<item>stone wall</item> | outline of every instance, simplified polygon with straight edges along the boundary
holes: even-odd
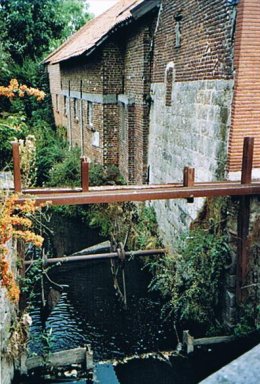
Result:
[[[150,120],[149,152],[148,163],[150,167],[150,183],[183,182],[183,168],[186,166],[195,167],[195,181],[210,181],[218,179],[224,173],[226,161],[228,134],[229,130],[233,80],[199,80],[187,82],[173,82],[171,98],[171,106],[166,106],[166,83],[153,83],[152,88],[152,102]],[[197,214],[203,203],[203,199],[195,199],[194,204],[189,204],[184,200],[154,202],[161,231],[166,244],[170,244],[175,235],[185,228],[196,218]]]
[[[2,287],[0,282],[0,384],[10,384],[13,378],[14,374],[14,365],[12,360],[8,358],[7,350],[9,339],[11,335],[10,330],[12,323],[16,317],[16,309],[14,305],[10,303],[10,302],[6,295],[6,289]],[[16,261],[14,248],[11,241],[9,241],[8,246],[9,250],[9,254],[6,259],[10,262],[11,266],[14,271],[16,267]]]

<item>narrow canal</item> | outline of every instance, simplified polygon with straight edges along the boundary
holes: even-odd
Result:
[[[91,344],[96,362],[111,360],[120,361],[114,368],[120,384],[190,384],[198,382],[257,343],[256,339],[249,339],[227,345],[216,346],[212,348],[206,347],[198,350],[190,356],[173,356],[168,359],[158,359],[158,351],[175,350],[177,342],[173,325],[169,320],[163,318],[161,314],[162,303],[159,297],[149,292],[148,287],[150,276],[138,259],[126,263],[126,280],[128,305],[127,310],[123,309],[122,304],[115,294],[115,290],[113,286],[109,262],[99,261],[82,262],[57,268],[51,271],[50,276],[55,282],[67,286],[62,293],[59,303],[54,309],[43,326],[40,314],[40,294],[36,295],[31,313],[33,320],[31,331],[30,349],[32,353],[40,353],[46,346],[46,340],[41,337],[43,330],[48,336],[47,344],[50,352],[69,349]],[[30,383],[41,383],[38,379]],[[149,352],[155,354],[149,357]]]
[[[115,363],[114,370],[120,384],[192,384],[198,383],[204,378],[244,352],[260,341],[259,336],[237,341],[229,344],[197,349],[192,355],[169,356],[160,352],[175,350],[178,342],[172,320],[166,318],[162,313],[163,302],[159,295],[148,290],[151,276],[143,261],[137,258],[126,262],[125,270],[127,301],[127,309],[125,309],[114,288],[110,261],[88,261],[76,262],[52,268],[48,273],[51,280],[63,287],[59,302],[44,322],[41,315],[41,290],[36,291],[30,311],[33,321],[31,328],[29,346],[31,354],[38,354],[55,352],[79,347],[90,344],[94,353],[94,362],[111,361]],[[46,379],[42,381],[34,377],[23,382],[29,384],[51,383]],[[52,285],[49,281],[45,281],[45,291],[51,290]],[[88,244],[82,244],[82,248],[87,245],[92,245],[88,239]],[[107,381],[99,384],[111,384]],[[55,256],[60,254],[55,249]]]

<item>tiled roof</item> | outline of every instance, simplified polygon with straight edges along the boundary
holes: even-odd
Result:
[[[94,50],[96,46],[102,42],[112,30],[128,20],[130,21],[132,17],[131,12],[132,9],[144,0],[119,0],[116,4],[105,12],[92,20],[85,25],[45,59],[44,63],[50,63],[52,64],[67,60],[71,58],[79,56],[90,51]]]

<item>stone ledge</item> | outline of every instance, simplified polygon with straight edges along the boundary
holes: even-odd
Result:
[[[218,371],[199,383],[204,384],[253,384],[260,383],[260,369],[259,371],[260,363],[260,344],[238,358]]]

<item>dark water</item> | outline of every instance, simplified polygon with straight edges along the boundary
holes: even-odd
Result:
[[[56,283],[69,285],[62,294],[60,301],[51,314],[46,322],[46,331],[49,332],[52,328],[52,334],[49,341],[51,352],[73,348],[89,343],[94,351],[96,360],[109,359],[158,350],[173,349],[176,344],[172,324],[161,319],[161,308],[162,304],[158,297],[149,293],[147,288],[150,277],[147,271],[142,270],[142,265],[138,260],[127,262],[126,270],[127,309],[126,311],[116,294],[113,284],[110,268],[110,262],[104,261],[97,262],[93,261],[77,263],[52,272],[50,276]],[[42,343],[39,337],[42,327],[40,316],[40,307],[39,303],[40,295],[38,296],[31,312],[33,319],[33,325],[31,331],[32,339],[30,345],[31,351],[38,353],[42,347]]]
[[[176,346],[176,338],[172,323],[168,320],[162,319],[161,312],[162,303],[159,297],[148,292],[148,287],[150,276],[138,259],[126,263],[126,282],[128,307],[125,311],[115,292],[113,285],[109,262],[99,261],[78,262],[57,268],[49,273],[51,278],[57,283],[69,285],[62,294],[60,301],[49,317],[45,325],[45,331],[52,334],[46,340],[51,352],[78,347],[87,344],[91,344],[96,362],[104,360],[117,359],[135,355],[137,359],[133,359],[124,364],[120,364],[115,367],[116,374],[121,384],[190,384],[198,382],[259,342],[259,336],[237,341],[230,344],[198,349],[190,357],[173,357],[168,361],[164,362],[154,358],[142,359],[137,357],[144,353],[170,350],[174,350]],[[32,352],[40,353],[46,344],[40,336],[43,329],[43,325],[40,318],[40,294],[35,299],[35,308],[31,310],[33,321],[30,346]]]

